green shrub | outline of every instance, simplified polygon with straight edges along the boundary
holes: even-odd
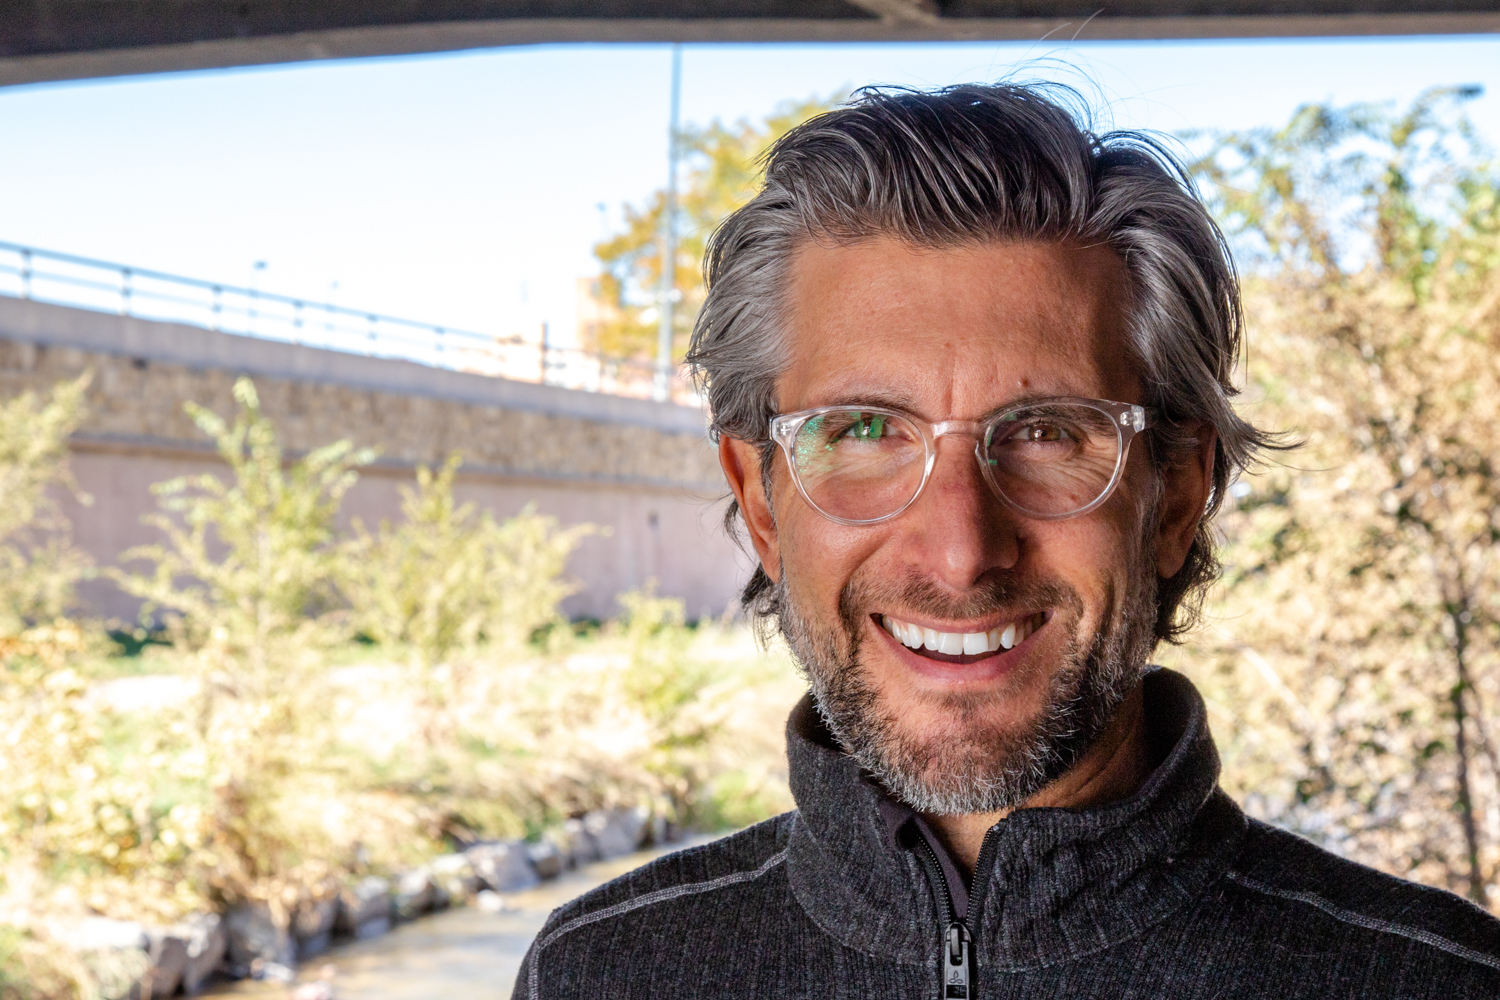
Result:
[[[453,651],[472,651],[483,641],[492,647],[514,650],[528,643],[537,631],[559,621],[558,603],[577,588],[562,578],[566,562],[580,539],[595,529],[586,525],[558,531],[556,519],[536,514],[529,505],[520,515],[498,523],[488,511],[478,512],[472,503],[458,504],[453,495],[454,478],[462,460],[454,454],[438,472],[420,466],[415,487],[401,487],[403,520],[395,526],[384,520],[373,534],[356,520],[354,537],[345,544],[338,583],[359,631],[383,646],[405,646],[419,666],[426,669],[446,660]]]
[[[191,401],[184,406],[230,468],[230,482],[212,473],[177,478],[152,487],[165,513],[147,518],[167,536],[168,544],[137,547],[121,555],[123,560],[155,563],[149,574],[114,571],[110,575],[124,591],[147,602],[143,614],[162,611],[176,643],[195,650],[211,649],[239,660],[239,669],[266,670],[269,645],[276,639],[295,635],[298,645],[332,643],[347,636],[347,624],[333,610],[335,565],[334,522],[343,496],[358,478],[354,468],[374,460],[374,450],[357,450],[346,440],[322,447],[290,463],[285,460],[273,423],[262,414],[253,382],[241,377],[232,390],[240,409],[233,424]]]

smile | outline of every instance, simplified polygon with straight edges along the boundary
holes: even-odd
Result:
[[[1044,613],[1035,613],[983,632],[943,632],[909,623],[884,614],[880,617],[881,626],[904,645],[913,650],[925,650],[948,656],[982,656],[1002,650],[1012,649],[1032,634],[1045,619]]]

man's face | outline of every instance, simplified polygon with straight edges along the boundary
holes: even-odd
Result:
[[[1085,515],[1062,521],[1030,520],[1002,506],[983,479],[969,438],[944,436],[928,486],[914,505],[892,520],[869,526],[844,526],[821,516],[801,498],[779,453],[771,472],[771,496],[764,497],[753,447],[733,441],[724,450],[759,555],[782,595],[782,623],[836,736],[901,799],[926,812],[985,812],[1014,807],[1068,767],[1096,736],[1135,681],[1151,647],[1157,572],[1174,573],[1186,550],[1174,533],[1163,562],[1157,532],[1159,484],[1139,443],[1132,450],[1123,482],[1107,502]],[[1125,352],[1128,279],[1121,261],[1109,248],[1018,242],[932,252],[883,238],[851,246],[805,246],[792,269],[787,313],[791,362],[777,385],[777,410],[783,413],[830,404],[883,404],[932,421],[979,420],[1008,403],[1032,397],[1075,396],[1142,403],[1141,390]],[[891,620],[941,633],[969,634],[1016,628],[1014,648],[967,656],[908,648],[886,628]]]

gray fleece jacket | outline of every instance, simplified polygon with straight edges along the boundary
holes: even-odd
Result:
[[[957,870],[912,815],[893,805],[829,736],[809,698],[796,707],[787,726],[791,785],[799,808],[718,842],[672,854],[586,894],[553,913],[525,959],[513,996],[520,999],[692,997],[755,1000],[802,998],[1201,998],[1500,998],[1500,922],[1451,893],[1403,881],[1329,854],[1301,838],[1248,818],[1217,786],[1219,764],[1199,694],[1183,676],[1159,669],[1144,680],[1147,723],[1159,764],[1135,797],[1095,809],[1021,809],[988,831],[972,883],[954,885]]]

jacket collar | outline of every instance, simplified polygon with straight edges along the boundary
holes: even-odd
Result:
[[[1227,869],[1244,834],[1245,818],[1217,786],[1220,762],[1207,726],[1204,702],[1185,676],[1157,669],[1143,680],[1148,731],[1162,761],[1130,799],[1092,809],[1020,809],[998,824],[991,870],[975,875],[976,894],[967,920],[975,936],[980,966],[1017,971],[1081,957],[1139,935],[1190,904]],[[791,786],[800,811],[788,848],[788,873],[795,896],[812,921],[845,946],[907,964],[937,962],[941,933],[937,908],[922,869],[904,841],[890,835],[890,810],[883,793],[837,745],[824,726],[809,695],[793,710],[787,731]]]

